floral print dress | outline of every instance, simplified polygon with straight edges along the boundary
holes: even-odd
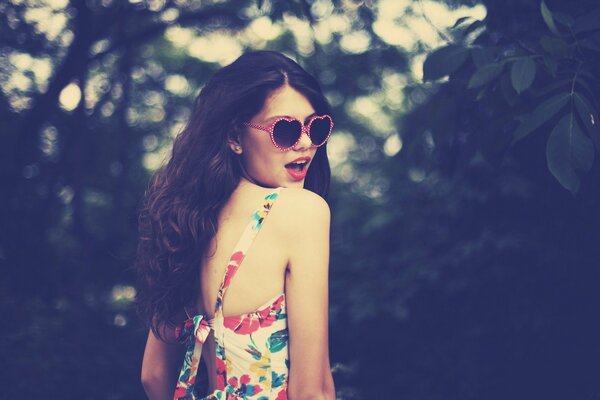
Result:
[[[253,214],[234,249],[218,292],[213,319],[201,314],[195,315],[176,328],[176,334],[179,341],[187,347],[174,395],[174,400],[244,399],[261,400],[287,400],[287,389],[289,365],[288,336],[285,293],[279,294],[254,311],[243,315],[222,317],[222,305],[225,294],[236,272],[279,194],[282,187],[278,187],[265,197],[263,202]],[[194,390],[203,345],[212,330],[214,331],[216,376],[216,389],[206,397],[199,397]]]

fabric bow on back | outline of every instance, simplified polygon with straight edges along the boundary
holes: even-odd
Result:
[[[176,327],[175,332],[178,341],[186,346],[186,352],[174,395],[174,400],[187,400],[195,398],[193,393],[200,359],[202,352],[202,346],[209,335],[212,328],[212,321],[207,319],[204,315],[198,314],[184,322],[183,324]]]

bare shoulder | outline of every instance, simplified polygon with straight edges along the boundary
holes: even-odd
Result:
[[[327,202],[319,195],[309,190],[302,188],[285,188],[281,193],[280,203],[280,212],[283,216],[286,223],[287,228],[291,228],[295,233],[312,224],[316,224],[318,230],[318,226],[329,225],[331,216],[330,208]]]
[[[308,190],[299,188],[289,188],[282,192],[281,214],[285,214],[285,245],[289,255],[285,283],[287,323],[290,340],[289,357],[291,364],[295,366],[290,369],[288,390],[291,398],[326,398],[322,394],[330,375],[328,339],[328,303],[329,241],[330,210],[326,201],[320,196]]]
[[[309,190],[302,188],[285,188],[281,193],[279,215],[278,220],[279,230],[283,244],[289,253],[289,267],[297,265],[304,269],[313,267],[322,268],[323,262],[308,258],[312,256],[327,255],[328,249],[331,214],[329,205],[321,196]],[[318,253],[306,254],[307,247]],[[299,266],[304,264],[311,264],[311,267]]]

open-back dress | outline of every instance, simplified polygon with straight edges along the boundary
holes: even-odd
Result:
[[[287,399],[287,388],[289,367],[288,336],[285,296],[285,291],[275,296],[254,311],[240,315],[223,317],[222,308],[224,297],[230,284],[279,194],[282,187],[277,187],[269,193],[254,212],[231,254],[217,297],[213,319],[201,314],[192,315],[175,329],[178,340],[186,346],[186,352],[174,395],[174,400],[244,399],[261,400],[280,400]],[[212,329],[214,336],[214,360],[216,368],[216,389],[208,395],[196,393],[196,380],[203,346]]]

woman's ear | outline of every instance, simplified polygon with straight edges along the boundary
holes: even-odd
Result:
[[[228,145],[233,152],[237,154],[241,154],[243,150],[242,149],[240,137],[239,133],[237,131],[231,136],[235,136],[233,138],[231,137],[228,138]]]

